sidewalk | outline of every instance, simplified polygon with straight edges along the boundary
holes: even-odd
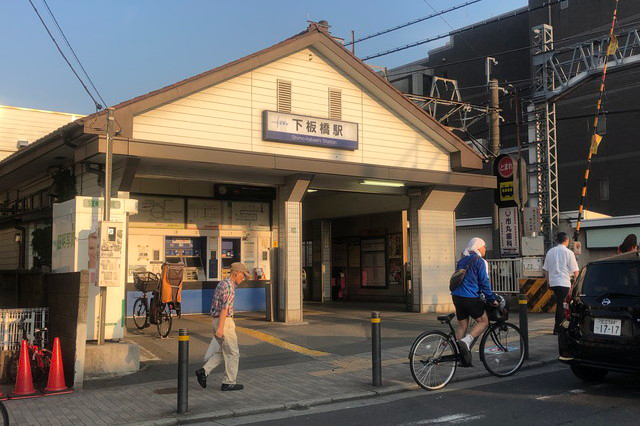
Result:
[[[4,402],[10,413],[12,424],[27,425],[58,425],[65,424],[106,425],[118,424],[169,425],[275,411],[369,397],[418,389],[411,376],[407,357],[409,345],[385,350],[383,339],[382,367],[383,386],[376,388],[371,385],[371,352],[348,356],[335,355],[310,357],[308,361],[292,364],[251,369],[239,372],[239,381],[245,385],[245,390],[236,392],[220,392],[220,373],[210,375],[208,389],[201,389],[193,375],[189,381],[189,412],[182,415],[175,414],[176,406],[177,379],[118,387],[86,390],[70,394]],[[557,338],[550,333],[553,322],[552,316],[545,315],[540,317],[529,316],[530,358],[522,368],[531,368],[547,364],[557,359]],[[462,381],[488,375],[475,352],[474,357],[474,368],[458,368],[453,381]],[[435,314],[430,316],[429,326],[435,325]],[[517,315],[513,320],[517,323]]]

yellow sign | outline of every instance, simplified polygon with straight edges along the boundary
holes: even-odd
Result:
[[[597,154],[598,148],[600,143],[602,139],[602,136],[597,134],[594,134],[592,138],[590,150],[593,155]]]
[[[514,201],[514,188],[513,183],[514,182],[511,181],[507,182],[500,182],[499,185],[500,197],[500,201]]]

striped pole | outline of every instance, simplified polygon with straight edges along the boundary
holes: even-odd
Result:
[[[529,359],[529,349],[528,326],[528,298],[526,294],[518,294],[519,314],[519,326],[523,336],[524,340],[524,348],[525,354],[524,359]]]
[[[596,142],[597,134],[597,127],[601,110],[602,100],[604,92],[606,76],[608,65],[609,54],[615,54],[615,51],[610,53],[610,48],[614,39],[614,30],[617,19],[617,12],[619,0],[616,0],[609,35],[609,42],[607,47],[607,51],[605,55],[599,94],[593,124],[593,129],[591,139],[591,143],[588,155],[586,169],[584,174],[584,178],[579,207],[576,228],[574,235],[574,241],[578,241],[580,231],[582,215],[587,191],[587,187],[592,159],[594,148],[593,150],[593,145],[599,143]]]

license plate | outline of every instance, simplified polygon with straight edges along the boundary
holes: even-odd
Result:
[[[608,335],[617,336],[621,336],[621,320],[617,319],[606,319],[596,318],[594,321],[594,334]]]

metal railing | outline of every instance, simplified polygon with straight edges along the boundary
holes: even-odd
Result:
[[[47,329],[48,323],[49,308],[20,308],[16,309],[0,309],[0,350],[19,350],[23,333],[19,322],[23,321],[23,327],[25,327],[28,339],[33,343],[34,337],[34,331],[37,329]],[[44,340],[43,345],[47,340],[47,332],[44,330],[42,336]]]
[[[522,259],[518,258],[513,259],[487,259],[490,271],[490,277],[492,284],[492,291],[499,293],[511,293],[515,294],[519,293],[519,280],[522,276]]]

